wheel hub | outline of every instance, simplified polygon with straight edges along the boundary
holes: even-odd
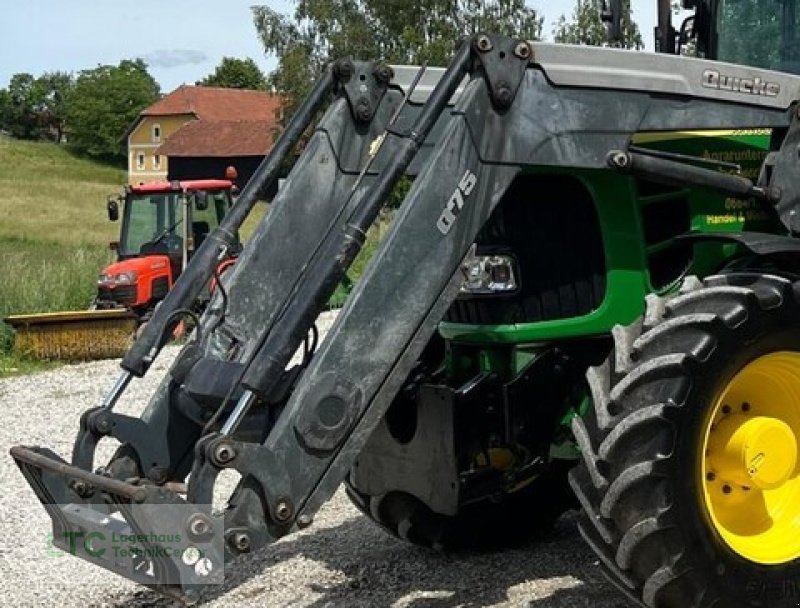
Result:
[[[749,417],[745,414],[737,414],[724,418],[711,432],[709,440],[709,459],[711,467],[721,478],[733,481],[744,487],[753,485],[762,490],[769,490],[778,488],[788,481],[797,464],[797,439],[789,425],[778,419],[765,416]]]
[[[724,386],[707,420],[700,456],[704,505],[715,530],[732,550],[741,556],[756,563],[768,565],[784,564],[800,558],[800,471],[798,465],[800,434],[800,352],[778,352],[758,358],[746,365]]]

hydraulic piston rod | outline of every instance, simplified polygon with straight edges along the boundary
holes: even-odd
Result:
[[[471,64],[471,40],[467,40],[461,46],[456,56],[432,93],[425,107],[410,130],[398,143],[391,161],[353,211],[340,234],[332,235],[324,245],[308,274],[308,279],[298,286],[293,296],[288,299],[277,324],[262,345],[245,374],[241,383],[247,390],[261,396],[266,396],[274,389],[294,351],[355,258],[365,242],[366,232],[374,221],[384,201],[397,181],[404,173],[467,73]]]
[[[173,326],[180,321],[179,311],[189,308],[199,295],[204,286],[211,278],[218,264],[235,244],[237,232],[259,199],[262,192],[273,184],[277,178],[283,162],[325,103],[335,84],[335,65],[327,69],[291,120],[268,155],[263,160],[243,189],[238,199],[219,225],[203,242],[194,255],[190,263],[155,312],[152,318],[123,360],[121,364],[126,373],[138,376],[144,375],[166,341]]]

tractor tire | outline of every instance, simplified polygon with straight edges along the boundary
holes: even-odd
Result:
[[[797,441],[800,435],[800,285],[776,276],[744,273],[689,280],[673,300],[649,296],[646,317],[633,325],[614,329],[615,348],[604,364],[588,372],[594,408],[584,417],[575,419],[572,427],[582,453],[582,463],[570,473],[570,482],[584,510],[578,527],[612,583],[637,604],[651,608],[789,608],[800,601],[800,469],[797,458]]]
[[[391,492],[381,496],[371,496],[359,490],[348,477],[345,483],[347,495],[356,507],[371,520],[391,534],[410,543],[440,551],[489,550],[518,546],[545,536],[563,513],[578,506],[568,482],[568,473],[575,461],[559,460],[550,469],[519,490],[494,500],[487,499],[463,506],[457,515],[443,515],[434,512],[419,499],[407,493]]]

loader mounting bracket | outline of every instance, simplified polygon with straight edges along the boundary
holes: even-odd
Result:
[[[473,48],[477,63],[481,66],[490,91],[493,104],[499,112],[503,112],[512,106],[528,65],[533,58],[533,51],[531,46],[527,41],[510,38],[498,35],[478,34],[472,40]]]
[[[354,119],[358,123],[370,123],[383,97],[394,74],[390,67],[380,62],[354,62],[350,60],[337,61],[334,67],[334,72],[340,83]]]
[[[248,538],[246,543],[237,542],[236,534],[231,535],[231,526],[226,525],[226,537],[232,549],[238,552],[244,552],[260,546],[287,533],[296,515],[296,509],[291,500],[291,483],[288,471],[278,456],[262,444],[237,441],[220,434],[210,434],[198,441],[195,450],[195,461],[191,476],[192,481],[188,498],[191,503],[211,505],[216,479],[224,469],[233,469],[243,477],[238,492],[238,499],[234,499],[226,516],[226,524],[228,520],[243,521],[242,529],[257,538]],[[245,515],[253,511],[257,516]]]
[[[170,457],[168,448],[162,441],[154,440],[155,429],[141,419],[116,413],[101,407],[88,409],[80,418],[80,429],[73,446],[73,465],[91,471],[98,442],[104,437],[112,437],[121,443],[130,445],[143,463],[148,463],[149,467],[147,471],[148,477],[156,483],[163,483],[166,479],[162,478],[170,468]]]

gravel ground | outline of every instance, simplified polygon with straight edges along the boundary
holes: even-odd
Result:
[[[233,606],[351,607],[444,608],[464,606],[511,606],[535,608],[632,608],[603,580],[594,557],[583,545],[571,517],[564,517],[550,536],[537,544],[503,552],[447,556],[411,546],[392,538],[359,514],[341,490],[320,512],[313,526],[226,567],[226,583],[211,593],[204,605],[210,608]],[[0,404],[5,420],[0,433],[0,605],[24,607],[59,605],[65,608],[144,606],[174,606],[156,594],[78,559],[48,549],[49,518],[7,454],[12,444],[47,445],[65,457],[70,452],[80,413],[98,402],[118,372],[116,360],[69,366],[47,372],[0,380]],[[170,346],[145,379],[133,382],[118,411],[136,412],[145,402],[177,351]]]

